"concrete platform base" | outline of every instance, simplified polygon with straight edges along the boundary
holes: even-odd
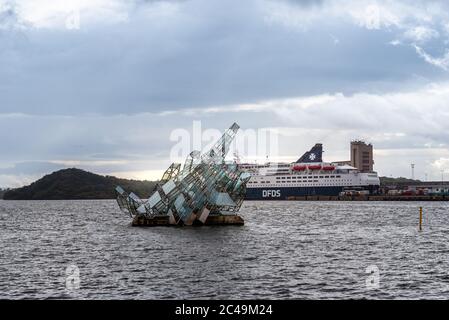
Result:
[[[243,218],[237,215],[209,215],[206,220],[204,224],[199,220],[195,220],[191,226],[201,226],[205,225],[208,226],[215,225],[213,226],[236,225],[244,225],[244,221]],[[182,224],[171,224],[169,220],[169,216],[157,216],[152,218],[148,218],[141,216],[136,216],[132,222],[132,226],[146,227],[167,226],[182,226]]]

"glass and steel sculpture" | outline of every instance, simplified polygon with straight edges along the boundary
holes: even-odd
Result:
[[[235,162],[226,162],[225,158],[235,137],[239,127],[235,122],[222,136],[208,152],[202,154],[198,151],[191,152],[181,170],[181,164],[173,163],[166,171],[154,189],[148,200],[142,200],[133,193],[128,193],[121,186],[116,186],[117,201],[120,209],[135,219],[145,219],[149,220],[164,217],[172,225],[191,225],[195,223],[204,224],[210,216],[221,215],[237,215],[245,196],[247,183],[250,178],[250,174],[239,169]]]

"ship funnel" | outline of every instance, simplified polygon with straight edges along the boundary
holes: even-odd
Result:
[[[323,149],[322,144],[315,144],[315,145],[311,150],[307,152],[300,158],[295,162],[299,163],[319,163],[323,162],[322,157]]]

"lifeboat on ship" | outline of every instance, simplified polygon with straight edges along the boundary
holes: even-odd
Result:
[[[308,168],[306,166],[302,165],[296,165],[294,166],[293,167],[293,171],[304,171]]]
[[[328,171],[332,171],[335,170],[335,166],[329,165],[327,166],[323,166],[322,170]]]
[[[323,167],[320,165],[309,165],[308,168],[310,170],[319,170]]]

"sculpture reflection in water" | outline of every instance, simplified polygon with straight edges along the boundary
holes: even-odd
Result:
[[[239,169],[237,163],[224,161],[239,128],[235,122],[222,136],[208,152],[202,154],[198,151],[192,151],[181,168],[180,163],[174,163],[167,169],[162,178],[155,187],[148,200],[142,200],[132,192],[128,193],[120,186],[116,186],[117,201],[122,211],[129,214],[133,219],[133,226],[178,225],[243,224],[243,219],[237,215],[245,196],[247,183],[250,178],[250,174]]]

